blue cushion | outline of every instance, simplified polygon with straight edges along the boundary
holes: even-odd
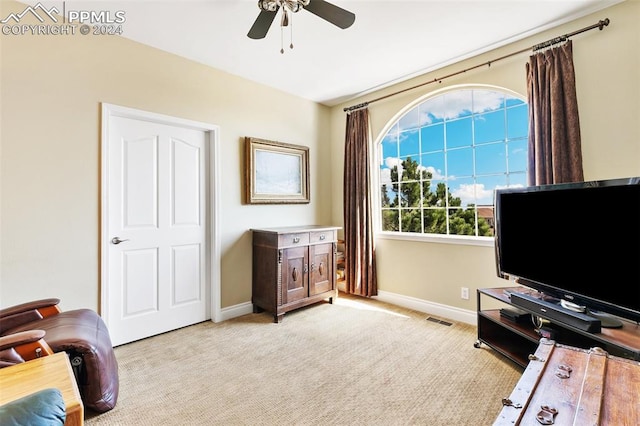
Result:
[[[2,426],[59,426],[64,424],[66,417],[66,411],[64,402],[61,393],[58,389],[51,388],[39,391],[19,399],[0,406],[0,416]]]

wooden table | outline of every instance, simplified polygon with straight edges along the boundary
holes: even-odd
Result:
[[[82,426],[84,422],[84,409],[74,376],[66,353],[60,352],[13,366],[0,369],[0,405],[4,404],[28,395],[40,390],[50,388],[56,388],[60,390],[66,407],[66,417],[65,426]]]

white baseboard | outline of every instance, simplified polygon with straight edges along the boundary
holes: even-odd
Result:
[[[221,309],[220,322],[245,315],[253,313],[253,304],[250,302],[243,303],[224,308]]]
[[[374,298],[384,302],[426,313],[446,319],[458,321],[473,325],[477,325],[477,315],[476,311],[471,311],[407,296],[384,291],[380,291]],[[253,306],[251,302],[246,302],[221,309],[220,322],[237,317],[253,313]]]
[[[375,299],[417,311],[426,313],[446,319],[462,322],[473,325],[477,325],[477,312],[458,308],[408,296],[393,293],[379,290],[378,295],[373,298]]]

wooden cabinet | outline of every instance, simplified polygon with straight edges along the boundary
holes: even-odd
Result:
[[[507,309],[513,309],[510,299],[511,292],[530,292],[521,286],[511,288],[491,288],[477,289],[477,325],[478,339],[474,345],[479,348],[482,342],[524,368],[528,365],[529,355],[534,353],[542,336],[538,331],[531,320],[518,323],[506,318],[500,314],[500,309],[483,309],[481,305],[483,296],[502,302]],[[618,329],[604,328],[598,333],[591,333],[558,321],[554,321],[538,312],[528,311],[520,306],[516,308],[547,321],[547,327],[555,333],[553,339],[559,343],[585,349],[598,347],[615,356],[640,361],[640,325],[623,319],[623,327]]]
[[[301,227],[286,227],[263,229],[253,229],[252,301],[254,312],[268,311],[274,315],[274,322],[281,322],[285,312],[327,299],[331,304],[337,295],[336,284],[336,248],[338,227],[314,225]]]

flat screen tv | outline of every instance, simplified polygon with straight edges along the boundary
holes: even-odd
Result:
[[[499,189],[494,192],[495,242],[497,273],[502,278],[515,280],[520,284],[532,288],[553,298],[563,299],[586,308],[586,314],[603,318],[602,327],[618,327],[620,323],[615,317],[620,317],[640,323],[640,176],[578,183]],[[607,314],[615,316],[611,323]]]

